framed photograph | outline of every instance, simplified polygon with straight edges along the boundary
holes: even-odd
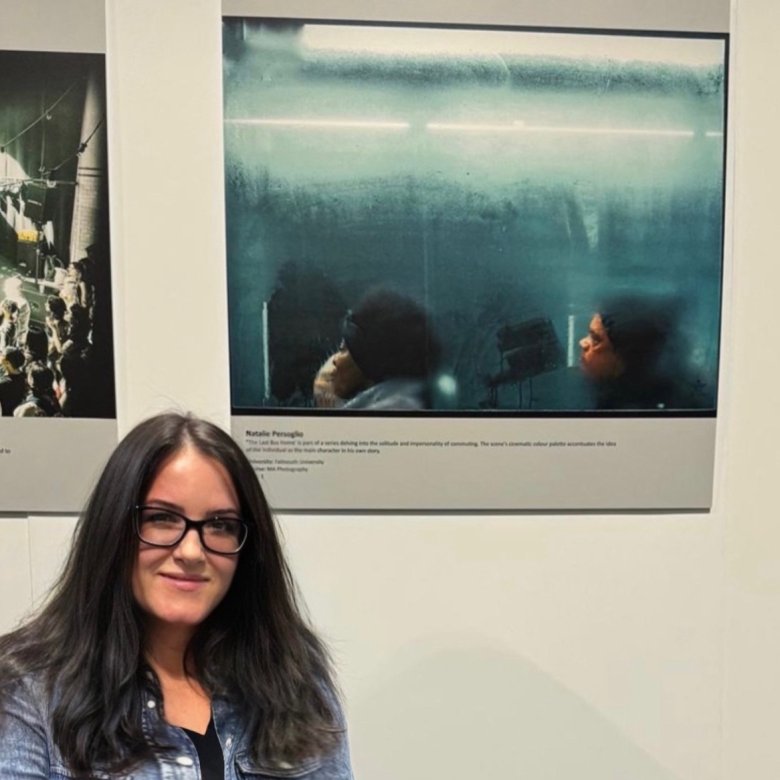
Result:
[[[106,128],[106,75],[102,41],[96,41],[95,51],[0,48],[0,410],[0,465],[3,475],[2,511],[76,511],[97,468],[116,442],[116,432]],[[0,44],[14,45],[18,39],[6,28]],[[46,46],[46,30],[39,30],[40,46]],[[59,47],[68,40],[58,31]]]
[[[279,18],[227,17],[223,20],[225,163],[232,414],[235,428],[277,505],[289,509],[544,509],[705,508],[710,505],[719,366],[723,267],[728,34],[719,32],[594,29]]]

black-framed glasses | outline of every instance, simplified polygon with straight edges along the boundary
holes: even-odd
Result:
[[[199,520],[193,520],[178,512],[167,508],[156,506],[136,506],[135,511],[135,528],[138,538],[144,543],[159,547],[174,547],[179,544],[189,530],[193,528],[197,531],[202,547],[211,552],[228,555],[238,553],[246,541],[248,534],[248,525],[238,517],[230,515],[215,516]]]

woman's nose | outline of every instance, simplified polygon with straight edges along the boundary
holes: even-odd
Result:
[[[195,528],[190,528],[175,548],[176,552],[180,557],[188,559],[198,559],[203,557],[205,552],[198,533]]]
[[[579,342],[579,346],[583,351],[586,350],[589,345],[589,342],[587,337],[583,337]]]

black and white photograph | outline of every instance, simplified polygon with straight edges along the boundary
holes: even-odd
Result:
[[[103,55],[0,51],[0,351],[3,355],[0,376],[0,405],[3,417],[46,417],[111,418],[115,416],[106,145],[105,64]]]
[[[77,506],[93,468],[116,442],[116,415],[108,180],[105,54],[94,52],[2,49],[0,53],[0,411],[0,464],[4,477],[3,509],[66,511]],[[76,443],[84,450],[78,458],[71,457]]]

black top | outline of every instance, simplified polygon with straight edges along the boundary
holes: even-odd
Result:
[[[205,734],[200,734],[185,728],[183,730],[191,740],[197,752],[201,770],[201,780],[224,780],[224,760],[221,746],[215,729],[213,716],[210,720]]]

